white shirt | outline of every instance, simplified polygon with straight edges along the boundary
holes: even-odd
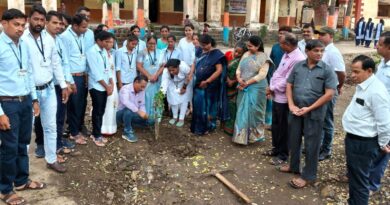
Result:
[[[305,57],[307,57],[305,50],[306,44],[306,43],[305,39],[302,39],[302,40],[298,42],[298,47]]]
[[[59,84],[62,89],[67,87],[65,80],[64,74],[62,69],[60,56],[58,55],[56,46],[54,38],[45,32],[41,32],[40,37],[37,39],[34,38],[29,29],[26,29],[22,37],[28,46],[28,52],[30,57],[28,63],[33,69],[35,85],[38,86],[43,85],[47,83],[55,78]]]
[[[186,36],[179,41],[178,47],[181,54],[182,60],[184,61],[190,66],[194,63],[195,59],[195,47],[193,43],[187,41]]]
[[[322,62],[323,61],[336,71],[341,72],[345,72],[345,63],[343,59],[343,57],[339,50],[335,47],[333,43],[329,43],[325,48],[324,54],[322,58]]]
[[[170,105],[177,105],[183,103],[187,103],[192,99],[191,94],[191,88],[187,87],[186,91],[182,96],[180,93],[181,88],[184,86],[186,78],[187,78],[190,72],[190,67],[183,61],[181,61],[179,67],[179,71],[178,75],[177,75],[172,78],[169,73],[167,68],[164,68],[163,74],[162,75],[162,79],[161,88],[162,92],[167,94],[167,100]]]
[[[375,75],[385,86],[389,94],[390,94],[390,59],[389,61],[385,63],[384,60],[383,58],[378,66],[378,69]]]
[[[378,143],[381,148],[388,144],[390,139],[390,96],[382,82],[373,74],[373,75],[363,82],[357,85],[356,90],[351,102],[344,113],[342,120],[342,124],[345,131],[352,134],[364,137],[373,137],[378,136]]]

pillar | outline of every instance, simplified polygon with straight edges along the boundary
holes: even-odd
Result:
[[[222,10],[221,5],[221,0],[212,0],[214,1],[209,0],[208,2],[207,0],[207,23],[212,27],[220,27],[221,25],[221,12]]]
[[[137,22],[138,16],[138,0],[133,0],[133,11],[134,21]],[[143,0],[144,4],[144,11],[143,16],[144,14],[144,19],[149,19],[149,0]]]
[[[356,22],[360,19],[362,10],[361,6],[362,8],[362,0],[355,0],[355,8],[354,6],[355,10],[355,22]]]
[[[51,10],[53,10],[57,11],[57,0],[42,0],[42,5],[45,9],[47,12]]]
[[[8,9],[15,8],[13,9],[17,9],[23,12],[24,14],[25,12],[25,5],[24,0],[7,0]]]
[[[247,2],[246,9],[246,13],[245,24],[248,25],[249,23],[249,28],[254,29],[259,29],[260,27],[259,18],[260,20],[260,11],[261,1],[257,0],[248,0]]]
[[[194,9],[195,11],[194,4],[194,0],[184,0],[183,5],[183,17],[185,18],[186,15],[189,15],[189,19],[192,20],[194,19]]]
[[[101,23],[104,24],[106,24],[106,22],[108,19],[108,7],[106,2],[105,1],[102,5],[102,19]]]
[[[193,5],[194,9],[193,8],[194,15],[194,20],[197,21],[198,21],[199,15],[199,0],[194,0],[194,7]]]
[[[112,5],[113,19],[115,20],[119,20],[120,18],[120,8],[119,3],[115,2],[117,3],[113,3]]]
[[[297,25],[301,26],[302,19],[302,15],[304,3],[304,1],[298,1],[297,4],[297,12],[296,19]]]
[[[279,0],[267,0],[266,7],[265,24],[268,24],[270,29],[277,28],[278,26],[279,7]]]

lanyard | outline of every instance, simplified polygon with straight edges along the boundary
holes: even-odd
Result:
[[[172,55],[175,50],[175,48],[174,48],[171,53],[168,59],[168,56],[167,58],[168,48],[165,53],[166,58],[166,62],[167,62],[171,59]]]
[[[40,40],[41,48],[39,45],[37,39],[36,39],[33,37],[37,47],[43,58],[44,62],[46,62],[45,53],[44,55],[44,50],[43,41],[41,33],[40,34]]]
[[[106,69],[106,59],[103,55],[102,52],[104,51],[99,51],[100,54],[104,62],[104,69]]]
[[[80,42],[76,39],[76,36],[73,36],[75,41],[76,41],[76,43],[79,49],[81,56],[83,53],[82,43],[78,43]]]
[[[148,49],[147,51],[149,56],[149,60],[151,61],[153,66],[154,66],[157,59],[156,58],[156,51],[154,51],[154,60],[152,57]]]
[[[20,42],[18,46],[19,50],[20,58],[19,57],[13,48],[11,44],[11,42],[9,45],[13,52],[13,53],[18,61],[20,68],[20,69],[24,69],[22,67],[22,55]]]
[[[56,41],[57,52],[61,59],[63,59],[62,53],[62,49],[60,44],[58,43],[57,42],[57,38]]]
[[[127,53],[127,57],[129,62],[129,68],[131,69],[133,58],[133,51],[130,58],[128,54]]]

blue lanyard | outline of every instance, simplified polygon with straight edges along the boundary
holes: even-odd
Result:
[[[106,69],[106,60],[102,53],[104,51],[99,51],[100,54],[104,62],[104,69]]]
[[[133,52],[130,52],[132,53],[130,58],[128,54],[127,53],[127,57],[129,62],[129,67],[131,70],[131,67],[133,59]]]
[[[39,45],[37,39],[35,39],[34,35],[33,38],[35,42],[37,47],[43,58],[44,62],[46,62],[45,53],[44,55],[44,50],[43,41],[41,33],[39,34],[40,38],[40,40],[41,48]]]
[[[22,67],[22,55],[20,43],[19,43],[18,47],[19,49],[20,59],[19,57],[13,48],[11,44],[12,43],[8,44],[13,52],[14,55],[18,61],[20,68],[20,69],[24,69]]]

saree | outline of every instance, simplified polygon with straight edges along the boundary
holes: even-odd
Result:
[[[238,83],[234,83],[230,88],[227,84],[226,86],[227,96],[227,107],[230,117],[225,123],[223,129],[225,133],[231,136],[233,136],[234,130],[234,123],[235,121],[237,108],[236,103],[236,98],[238,93],[237,86]],[[227,73],[227,77],[232,80],[237,78],[236,77],[236,71],[240,61],[240,58],[235,58],[230,61],[228,66]]]
[[[226,60],[224,55],[219,49],[214,49],[207,53],[201,53],[201,51],[197,51],[197,56],[195,70],[195,82],[193,94],[193,109],[191,127],[191,132],[192,132],[198,135],[203,135],[210,131],[215,130],[217,118],[223,121],[229,119],[229,115],[227,111],[227,98],[225,86],[226,78]],[[222,64],[222,74],[205,88],[204,89],[199,87],[201,82],[208,79],[216,70],[216,64]]]
[[[265,78],[257,82],[250,85],[242,91],[238,91],[237,100],[237,107],[236,118],[234,126],[233,142],[245,145],[259,141],[264,141],[264,127],[266,103],[266,87],[268,86],[267,79]],[[241,61],[239,65],[241,73],[241,78],[246,81],[257,75],[261,66],[268,61],[270,61],[264,53],[260,53],[256,55],[252,55],[244,56]]]

